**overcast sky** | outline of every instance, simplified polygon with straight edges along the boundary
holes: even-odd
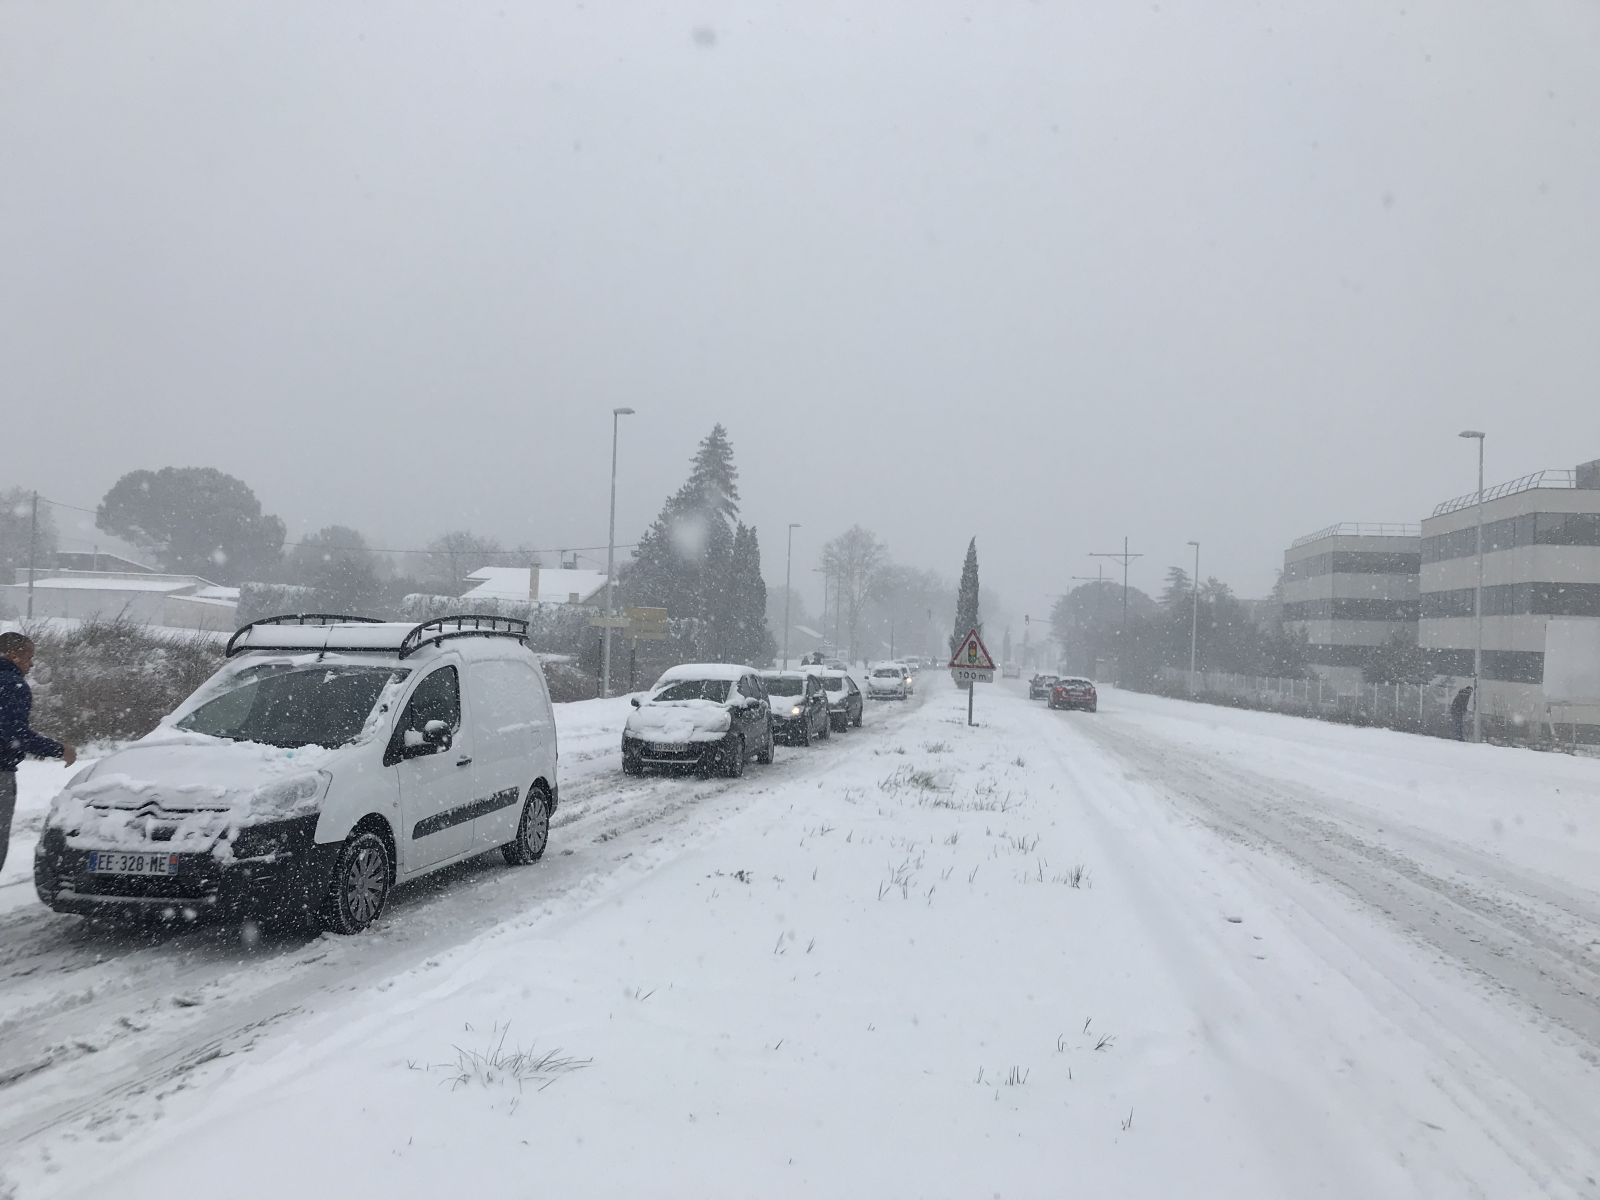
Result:
[[[736,447],[746,517],[761,528],[768,579],[782,582],[784,525],[797,520],[795,570],[805,580],[821,541],[856,521],[878,532],[898,560],[956,575],[968,536],[978,535],[985,584],[1032,613],[1128,534],[1147,589],[1200,538],[1204,567],[1249,596],[1267,591],[1290,538],[1336,520],[1408,521],[1474,484],[1473,448],[1456,431],[1486,427],[1492,480],[1600,455],[1600,6],[1591,1],[1272,4],[882,0],[668,3],[0,3],[0,480],[90,507],[127,469],[211,464],[244,478],[296,535],[330,522],[353,524],[381,546],[417,547],[450,526],[547,547],[605,542],[611,407],[637,407],[623,425],[618,538],[631,542],[678,483],[699,437],[722,420]]]

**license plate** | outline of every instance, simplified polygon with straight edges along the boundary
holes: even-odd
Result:
[[[179,855],[173,854],[160,854],[117,852],[91,852],[88,859],[88,872],[95,874],[147,876],[174,876],[178,874]]]
[[[678,754],[683,753],[687,747],[683,744],[653,743],[650,747],[651,752],[659,754]]]

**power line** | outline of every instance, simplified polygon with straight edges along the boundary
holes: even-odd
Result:
[[[1144,555],[1140,553],[1130,553],[1128,549],[1128,539],[1125,535],[1123,550],[1119,552],[1090,552],[1090,557],[1118,559],[1123,565],[1122,610],[1118,639],[1117,683],[1120,688],[1124,680],[1125,672],[1128,593],[1128,567],[1132,560]]]

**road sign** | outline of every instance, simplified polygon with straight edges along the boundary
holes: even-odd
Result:
[[[969,632],[951,659],[949,665],[953,678],[958,682],[993,682],[996,666],[994,661],[984,644],[978,631],[975,627]]]
[[[619,630],[624,630],[628,628],[629,622],[626,617],[616,617],[594,616],[589,619],[589,626],[597,628],[609,628]]]
[[[630,620],[640,625],[657,624],[663,624],[667,621],[669,613],[665,607],[628,607],[624,611]]]
[[[979,682],[993,683],[995,673],[995,663],[984,644],[977,629],[973,628],[968,633],[951,659],[949,665],[953,679],[959,684],[966,684],[968,691],[968,726],[973,725],[973,697],[976,689],[972,685]]]

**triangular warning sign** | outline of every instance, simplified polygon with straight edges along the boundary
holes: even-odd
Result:
[[[995,671],[995,663],[985,646],[977,629],[973,628],[966,636],[949,663],[950,669],[963,668],[990,671]]]

